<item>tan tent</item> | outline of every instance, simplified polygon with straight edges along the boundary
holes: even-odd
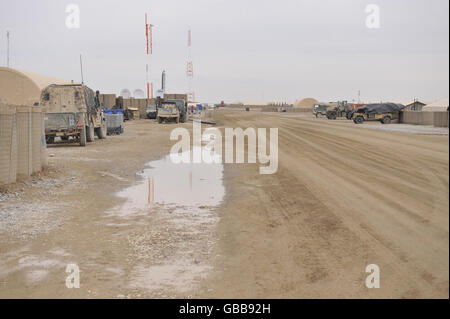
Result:
[[[0,67],[0,102],[5,104],[26,105],[32,105],[40,100],[40,94],[42,89],[51,84],[66,84],[70,83],[67,81],[30,72],[17,70],[9,68]]]
[[[449,98],[447,98],[428,104],[422,108],[422,111],[442,112],[448,111],[449,105]]]
[[[320,104],[318,103],[320,102],[313,98],[305,98],[303,99],[295,101],[294,108],[311,108],[316,104]]]

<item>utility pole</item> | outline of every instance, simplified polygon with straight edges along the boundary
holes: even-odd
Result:
[[[80,53],[80,64],[81,74],[82,84],[84,84],[83,69],[82,59],[82,55]]]
[[[10,65],[10,31],[7,30],[6,32],[7,38],[7,66],[9,69]]]
[[[146,12],[145,14],[145,24],[146,44],[146,52],[147,56],[150,56],[150,60],[151,60],[152,50],[153,47],[152,42],[153,42],[152,35],[152,29],[154,25],[153,24],[149,24],[149,20]],[[153,82],[149,83],[149,67],[147,63],[146,66],[146,78],[147,94],[147,98],[153,98]]]
[[[191,31],[189,28],[188,33],[188,59],[187,63],[186,72],[188,84],[188,90],[187,95],[188,93],[188,99],[191,103],[195,101],[195,94],[192,87],[192,82],[194,75],[191,47],[192,42],[191,41]]]

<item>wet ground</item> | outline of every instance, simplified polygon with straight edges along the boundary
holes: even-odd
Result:
[[[441,136],[369,130],[348,123],[295,116],[221,110],[213,117],[220,127],[277,127],[279,131],[279,168],[275,175],[259,175],[259,164],[215,164],[208,166],[189,164],[174,167],[167,156],[174,143],[168,139],[174,127],[192,128],[191,123],[159,125],[151,121],[128,121],[124,134],[98,141],[83,148],[76,145],[56,145],[48,148],[50,169],[39,176],[3,189],[0,196],[0,297],[51,298],[174,298],[178,297],[291,298],[448,298],[448,136]],[[365,268],[371,262],[380,266],[382,280],[380,289],[366,289],[365,284]],[[65,285],[67,264],[77,264],[80,270],[80,289],[69,289]]]
[[[103,141],[97,140],[84,149],[73,143],[68,145],[60,144],[50,146],[48,150],[50,167],[45,173],[18,184],[0,195],[0,236],[2,240],[0,251],[0,297],[104,297],[123,298],[188,296],[195,284],[208,275],[212,268],[213,251],[216,241],[215,232],[219,218],[217,211],[225,196],[222,164],[173,164],[168,154],[172,143],[168,138],[171,130],[177,126],[172,124],[162,125],[145,121],[127,122],[129,129],[123,136],[111,137]],[[65,287],[66,267],[70,262],[78,265],[81,272],[81,288],[72,290]],[[124,144],[129,149],[124,152]]]

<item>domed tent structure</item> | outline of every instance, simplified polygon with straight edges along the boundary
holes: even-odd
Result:
[[[0,103],[19,105],[32,105],[40,101],[40,94],[42,89],[51,84],[68,84],[70,82],[59,79],[25,71],[20,71],[15,69],[0,67]]]
[[[422,108],[422,111],[439,112],[443,112],[448,111],[449,107],[449,98],[445,98],[438,101],[428,104]]]
[[[318,103],[320,102],[313,98],[302,98],[304,99],[297,100],[294,104],[294,108],[311,108],[316,104],[320,104]]]

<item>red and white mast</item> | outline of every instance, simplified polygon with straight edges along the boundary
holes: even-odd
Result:
[[[187,63],[186,72],[188,84],[188,89],[187,96],[188,94],[188,99],[191,103],[195,101],[195,94],[192,88],[192,82],[194,75],[191,47],[192,42],[191,39],[191,30],[188,30],[188,59]]]
[[[146,44],[146,52],[148,57],[150,54],[150,60],[151,58],[153,45],[152,44],[153,39],[152,34],[152,29],[154,25],[153,24],[149,24],[148,21],[147,12],[145,15],[145,24]],[[149,80],[149,66],[150,65],[146,64],[146,70],[147,98],[153,98],[153,81],[150,85]]]

